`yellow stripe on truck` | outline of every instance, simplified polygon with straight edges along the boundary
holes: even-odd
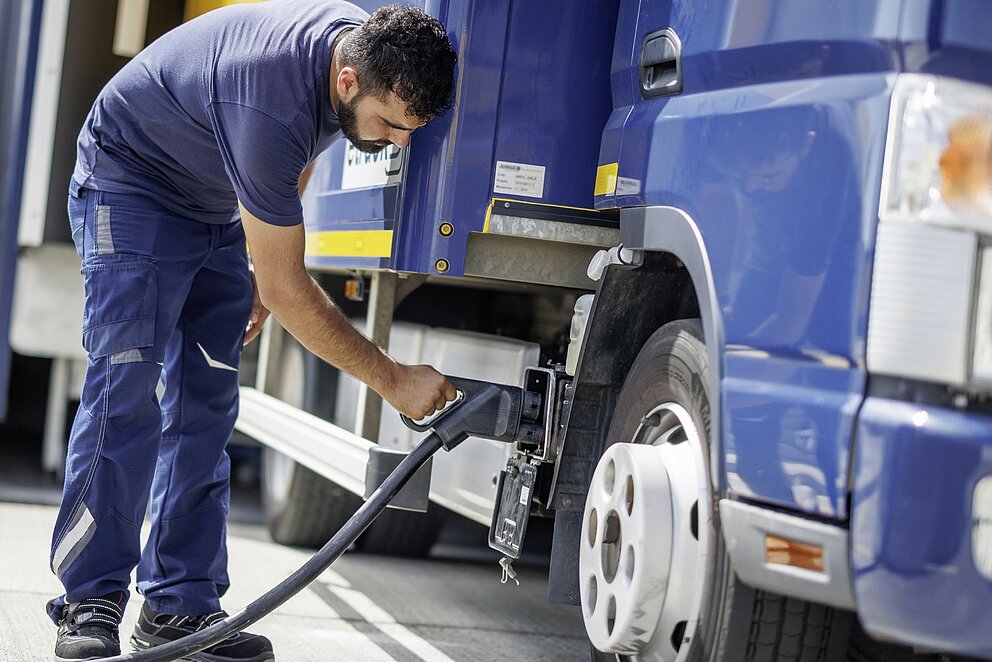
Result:
[[[389,230],[367,230],[365,231],[331,231],[307,232],[305,254],[309,256],[320,257],[390,257],[393,231]]]
[[[237,4],[253,2],[258,2],[261,0],[186,0],[184,16],[184,20],[188,21],[208,12],[221,7]]]
[[[615,194],[618,174],[618,163],[612,163],[601,165],[597,168],[597,174],[595,182],[594,196]]]

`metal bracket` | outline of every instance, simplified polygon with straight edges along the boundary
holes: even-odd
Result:
[[[371,341],[388,352],[394,312],[399,303],[426,280],[426,276],[400,278],[396,272],[384,271],[372,272],[368,311],[366,319],[366,333]],[[356,434],[369,440],[378,441],[379,430],[382,408],[382,397],[362,382],[359,387],[356,417]]]

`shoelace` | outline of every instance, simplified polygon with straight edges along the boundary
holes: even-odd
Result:
[[[197,632],[227,618],[227,611],[216,611],[211,614],[202,614],[199,616],[174,616],[170,619],[168,624],[174,627],[186,629]],[[232,641],[238,638],[242,633],[236,632],[218,645]]]
[[[228,614],[223,611],[219,611],[200,617],[201,622],[198,629],[208,627],[228,617]]]
[[[65,623],[68,630],[73,633],[77,632],[83,627],[99,625],[107,626],[111,628],[117,628],[122,620],[123,612],[120,606],[109,600],[102,598],[92,598],[81,602],[66,614]]]
[[[217,622],[222,620],[229,615],[223,611],[218,611],[210,614],[195,616],[173,616],[170,620],[168,624],[175,627],[179,627],[196,631],[212,625]]]

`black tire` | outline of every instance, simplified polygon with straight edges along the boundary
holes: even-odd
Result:
[[[312,548],[321,547],[341,528],[363,503],[363,499],[270,448],[266,447],[263,452],[262,483],[263,504],[270,534],[274,541],[282,544]],[[439,506],[432,506],[427,514],[388,509],[381,514],[357,541],[357,548],[368,553],[412,557],[425,557],[439,536],[442,520]],[[303,409],[308,389],[317,385],[307,383],[307,376],[313,377],[314,364],[307,361],[304,348],[291,338],[287,338],[281,355],[280,372],[275,382],[274,394],[287,403]]]
[[[263,454],[263,500],[269,531],[273,540],[281,544],[312,548],[320,547],[330,539],[362,504],[362,500],[354,494],[295,462],[279,456],[279,452],[265,447]],[[276,479],[280,481],[287,481],[287,485],[277,488],[273,483],[273,471],[290,472]]]
[[[263,458],[266,467],[263,471],[263,498],[270,535],[275,542],[299,547],[318,548],[328,541],[347,521],[364,502],[361,498],[299,464],[277,456],[277,451],[265,447]],[[427,514],[391,509],[385,510],[359,538],[356,544],[358,550],[366,553],[415,558],[426,557],[438,538],[443,520],[438,505],[432,504]],[[279,465],[291,462],[291,475],[280,479],[289,481],[288,490],[273,490],[271,473],[274,465]]]
[[[740,582],[731,567],[720,529],[717,492],[712,490],[710,535],[713,547],[696,634],[691,637],[688,659],[694,662],[830,662],[845,660],[853,614],[828,607],[753,589]],[[712,444],[710,422],[711,409],[707,378],[707,353],[699,320],[679,320],[665,325],[652,335],[637,356],[620,394],[608,434],[608,444],[631,440],[645,415],[659,405],[673,402],[685,408],[705,441],[702,445],[709,476],[709,450]],[[593,660],[629,659],[595,652]]]
[[[443,521],[441,508],[432,503],[426,513],[421,513],[391,509],[385,510],[360,537],[357,544],[359,550],[368,553],[415,558],[422,558],[427,556],[438,538]]]

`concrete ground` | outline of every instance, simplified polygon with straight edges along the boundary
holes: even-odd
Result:
[[[580,615],[573,609],[548,605],[545,600],[546,576],[540,568],[520,568],[521,586],[499,584],[499,568],[491,564],[435,560],[402,560],[354,554],[345,556],[316,582],[251,629],[272,639],[279,661],[395,661],[571,660],[588,659]],[[4,503],[0,504],[0,661],[11,662],[50,660],[55,631],[44,612],[44,602],[61,588],[47,566],[47,546],[56,511],[52,506]],[[229,535],[232,587],[224,602],[229,612],[238,609],[292,572],[310,555],[263,540],[254,527],[235,526]],[[131,632],[141,598],[131,599],[121,633]]]
[[[589,660],[579,609],[546,603],[547,570],[538,563],[519,567],[520,586],[500,583],[500,569],[484,543],[484,528],[437,546],[430,560],[411,560],[348,553],[309,587],[250,629],[271,638],[280,662],[377,661],[479,662],[512,660],[557,661]],[[58,485],[38,473],[32,444],[7,438],[0,442],[0,662],[29,662],[52,659],[55,630],[44,612],[44,602],[62,589],[48,567],[48,548],[58,500]],[[233,613],[287,576],[308,558],[311,552],[276,545],[268,539],[251,486],[236,486],[229,537],[231,588],[224,600],[225,609]],[[131,596],[121,633],[127,639],[140,606],[140,596]]]

